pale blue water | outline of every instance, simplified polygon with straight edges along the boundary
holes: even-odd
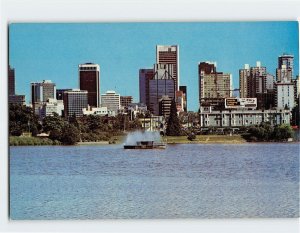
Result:
[[[211,218],[252,217],[299,217],[299,144],[283,144],[203,145],[169,145],[166,150],[123,150],[121,145],[93,146],[70,146],[10,147],[10,219],[95,219],[138,218]]]

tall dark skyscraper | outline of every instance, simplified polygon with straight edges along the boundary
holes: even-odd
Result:
[[[79,84],[80,90],[84,90],[88,91],[88,105],[92,107],[99,107],[100,105],[100,68],[98,64],[88,63],[83,64],[79,65]]]
[[[15,95],[15,69],[14,69],[9,66],[8,71],[8,93],[9,97],[11,95]]]
[[[154,69],[140,69],[139,72],[139,89],[140,99],[140,103],[147,104],[145,105],[150,106],[149,91],[149,80],[154,78]]]

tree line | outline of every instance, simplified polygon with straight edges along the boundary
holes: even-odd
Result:
[[[125,129],[130,131],[131,130],[141,129],[141,124],[137,119],[130,121],[126,115],[118,115],[113,117],[94,115],[90,115],[77,118],[74,115],[66,119],[55,113],[51,116],[46,116],[41,122],[36,114],[35,116],[33,109],[24,105],[10,104],[9,107],[9,136],[19,136],[29,131],[34,136],[40,133],[45,133],[49,134],[49,139],[65,145],[73,145],[80,141],[100,141],[104,140],[108,141],[111,137],[122,134]]]

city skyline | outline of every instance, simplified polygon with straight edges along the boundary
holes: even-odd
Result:
[[[58,24],[11,24],[9,30],[9,63],[16,71],[16,91],[26,95],[27,104],[30,98],[30,82],[45,80],[51,80],[56,84],[58,89],[69,88],[78,88],[78,65],[88,62],[99,64],[101,73],[100,93],[104,93],[108,90],[114,90],[122,95],[132,95],[135,103],[139,101],[139,69],[152,68],[156,58],[156,45],[178,45],[180,49],[179,57],[180,73],[180,85],[185,85],[189,91],[188,110],[197,111],[198,107],[198,63],[202,61],[216,61],[217,69],[225,73],[231,73],[233,78],[233,88],[239,88],[239,69],[243,68],[245,64],[255,65],[256,61],[261,61],[262,65],[267,67],[267,72],[276,75],[278,56],[286,53],[294,55],[294,77],[299,74],[298,27],[298,22],[244,22],[242,23],[126,23]]]

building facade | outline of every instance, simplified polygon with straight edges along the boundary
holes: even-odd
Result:
[[[148,108],[152,114],[157,115],[159,115],[159,103],[160,99],[164,96],[168,96],[169,98],[174,99],[175,98],[175,94],[174,90],[175,86],[175,83],[173,79],[153,79],[149,81],[150,103],[150,106],[149,104]]]
[[[42,104],[39,108],[39,115],[40,119],[42,119],[47,116],[53,116],[54,114],[55,113],[59,115],[59,116],[63,116],[64,111],[64,107],[63,100],[49,99],[48,98],[47,102]]]
[[[168,64],[173,65],[173,77],[175,85],[175,89],[178,90],[179,90],[180,79],[179,68],[179,46],[177,45],[157,45],[156,48],[156,63],[159,64]]]
[[[108,111],[113,111],[117,114],[119,110],[121,105],[120,100],[120,94],[118,94],[114,91],[107,91],[105,94],[101,94],[101,106],[103,107],[107,107]]]
[[[240,98],[257,98],[258,108],[267,109],[271,108],[275,106],[274,99],[274,75],[268,74],[266,68],[261,65],[261,62],[257,61],[255,67],[250,68],[249,64],[245,64],[244,69],[239,69],[240,93]]]
[[[97,108],[89,108],[83,109],[83,115],[92,115],[107,116],[105,115],[111,116],[111,114],[108,110],[107,107],[99,107]]]
[[[100,67],[98,64],[88,63],[84,63],[86,64],[81,64],[78,66],[79,76],[79,86],[80,90],[84,90],[88,91],[88,104],[91,106],[95,107],[99,107],[100,105]]]
[[[18,104],[25,105],[25,95],[9,95],[8,98],[8,102],[11,104]]]
[[[284,54],[278,57],[278,67],[276,70],[276,75],[277,81],[282,82],[282,81],[289,82],[292,80],[294,71],[293,72],[294,62],[294,56],[292,55]]]
[[[172,100],[169,96],[162,96],[162,97],[159,101],[159,116],[165,116],[163,117],[168,118],[170,116]]]
[[[292,109],[295,105],[295,92],[294,94],[295,87],[294,83],[290,82],[290,83],[281,82],[277,82],[275,85],[275,99],[276,107],[279,108],[285,108]]]
[[[65,90],[66,91],[70,91],[73,89],[56,89],[56,99],[59,100],[63,100]]]
[[[83,109],[86,109],[88,106],[88,92],[84,90],[74,89],[70,91],[65,91],[64,94],[63,102],[64,104],[64,115],[67,119],[75,114],[76,117],[80,117],[83,116]]]
[[[247,98],[248,96],[248,80],[250,76],[250,68],[249,64],[245,64],[245,65],[244,69],[240,69],[239,72],[239,84],[240,94],[240,98]]]
[[[56,99],[56,84],[51,82],[51,80],[44,80],[41,82],[32,82],[31,85],[31,102],[33,105],[38,102],[45,102],[49,99]]]
[[[149,80],[153,79],[154,77],[154,69],[140,69],[139,72],[139,87],[140,103],[146,104],[148,106],[150,105],[149,92]]]
[[[182,91],[183,95],[183,109],[186,113],[187,111],[187,100],[188,102],[187,97],[187,86],[181,86],[180,85],[179,90]]]
[[[15,69],[10,67],[9,65],[8,70],[8,93],[9,97],[11,95],[15,95]]]
[[[228,98],[232,96],[232,75],[221,72],[217,72],[216,69],[216,63],[208,62],[202,62],[198,64],[199,86],[199,100],[200,106],[206,103],[223,101],[225,99],[223,98]]]
[[[258,125],[264,122],[268,122],[272,125],[286,124],[290,124],[290,111],[283,109],[262,110],[260,109],[256,110],[240,109],[229,109],[221,111],[216,111],[209,107],[201,107],[200,118],[200,125],[202,128],[211,127],[240,127],[245,126]]]
[[[133,102],[133,97],[131,96],[120,96],[120,103],[122,107],[129,107],[127,106]]]

